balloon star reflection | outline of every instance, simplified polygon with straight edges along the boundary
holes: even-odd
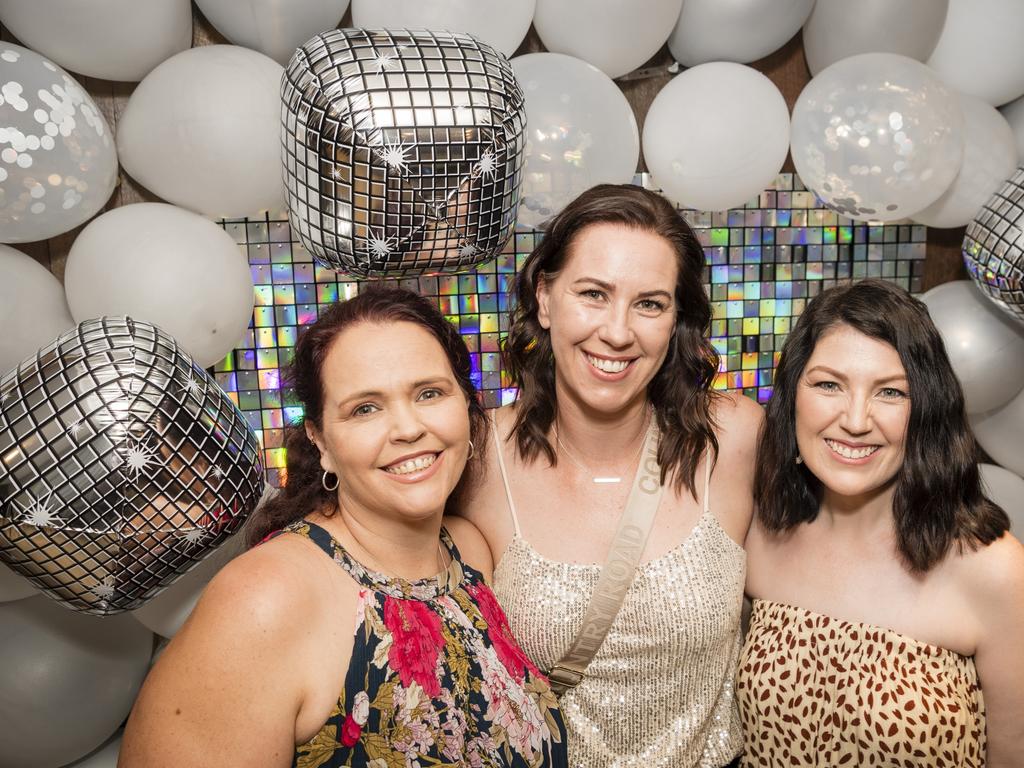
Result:
[[[265,483],[258,441],[233,403],[173,340],[154,326],[123,317],[84,321],[0,379],[0,560],[54,599],[75,610],[104,615],[137,608],[198,563],[241,525],[260,497]]]

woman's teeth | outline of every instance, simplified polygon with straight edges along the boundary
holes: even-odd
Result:
[[[833,451],[845,458],[852,459],[864,458],[878,450],[878,446],[868,446],[857,448],[852,448],[837,442],[825,439],[825,441]]]
[[[424,469],[432,465],[437,458],[437,454],[428,454],[411,459],[396,465],[385,467],[385,471],[397,475],[407,474]]]
[[[617,373],[623,371],[629,365],[629,361],[625,361],[621,360],[617,361],[608,360],[595,357],[588,354],[586,357],[589,363],[596,368],[604,372],[611,373]]]

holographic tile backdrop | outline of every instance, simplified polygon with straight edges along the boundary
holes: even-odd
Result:
[[[774,366],[788,331],[809,298],[837,282],[872,277],[887,279],[917,294],[921,289],[925,253],[926,227],[906,224],[870,225],[852,221],[823,207],[793,174],[781,174],[776,183],[744,208],[720,213],[682,211],[699,236],[707,257],[705,283],[713,303],[712,340],[722,359],[715,387],[739,391],[763,403],[770,397]],[[283,426],[302,417],[302,409],[282,382],[282,369],[289,361],[300,327],[317,319],[318,308],[356,295],[360,281],[315,265],[310,254],[293,237],[284,215],[279,218],[228,220],[221,223],[248,257],[256,290],[254,319],[240,347],[214,368],[216,381],[239,407],[262,442],[269,482],[279,486],[284,463]],[[501,255],[466,274],[387,280],[435,299],[444,315],[458,327],[471,352],[475,381],[488,408],[511,402],[516,394],[500,361],[499,341],[507,331],[510,296],[515,274],[542,233],[519,229]],[[636,181],[648,186],[646,175]]]

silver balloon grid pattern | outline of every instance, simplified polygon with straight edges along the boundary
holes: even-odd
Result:
[[[837,282],[872,277],[887,279],[915,293],[920,292],[926,245],[926,227],[918,225],[871,225],[853,222],[825,208],[794,174],[782,174],[771,188],[743,208],[718,213],[682,211],[703,245],[707,261],[704,283],[713,303],[711,338],[723,361],[714,386],[719,389],[741,392],[764,403],[770,395],[774,365],[787,333],[808,299]],[[249,261],[257,297],[252,324],[232,354],[214,367],[215,380],[237,404],[262,443],[269,483],[278,487],[285,462],[283,427],[302,419],[302,408],[282,379],[299,332],[330,304],[357,295],[361,282],[316,263],[281,215],[221,222]],[[430,297],[461,334],[470,351],[473,378],[487,408],[512,403],[517,393],[501,363],[500,343],[507,331],[515,275],[543,233],[520,227],[500,255],[464,274],[410,277],[385,281]],[[650,187],[647,176],[638,176],[636,182]]]
[[[1019,322],[1024,322],[1024,168],[1019,168],[1014,174],[988,201],[967,228],[963,245],[963,257],[968,271],[977,285],[1007,314]]]
[[[82,322],[0,379],[0,560],[67,607],[90,614],[107,615],[137,607],[205,557],[242,524],[259,499],[265,482],[259,443],[240,412],[204,370],[179,349],[173,339],[152,325],[125,318],[106,318]]]
[[[282,81],[282,138],[286,193],[292,229],[319,264],[360,277],[404,276],[462,270],[498,255],[512,233],[522,178],[525,120],[524,96],[505,57],[468,35],[441,32],[344,29],[322,33],[296,51]]]

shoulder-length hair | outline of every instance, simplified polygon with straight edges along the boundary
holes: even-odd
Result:
[[[486,416],[471,377],[470,355],[459,333],[429,300],[409,290],[371,285],[351,299],[331,306],[300,334],[286,378],[304,409],[304,420],[286,427],[285,436],[286,458],[286,480],[281,492],[263,504],[248,524],[246,538],[250,546],[257,544],[268,534],[313,512],[319,512],[329,516],[337,511],[337,493],[325,490],[322,483],[319,449],[308,439],[304,426],[307,421],[321,431],[325,393],[322,372],[329,349],[337,337],[347,328],[363,323],[412,323],[428,331],[443,349],[458,385],[469,403],[470,436],[475,448],[461,479],[449,502],[466,487],[480,467],[486,448]]]
[[[549,334],[538,321],[537,288],[541,281],[552,278],[563,268],[575,237],[587,226],[610,222],[664,237],[678,257],[675,292],[676,319],[666,359],[648,386],[648,394],[661,434],[658,456],[663,484],[671,472],[677,492],[685,487],[694,493],[694,476],[702,454],[709,446],[717,457],[718,446],[711,409],[712,385],[720,359],[706,336],[710,328],[711,304],[703,286],[704,254],[697,237],[675,208],[663,196],[634,185],[604,185],[595,186],[577,197],[550,222],[542,240],[527,259],[516,281],[516,302],[503,352],[506,366],[519,390],[516,419],[512,430],[519,456],[531,462],[542,453],[552,466],[558,461],[547,435],[557,413],[554,360]]]
[[[984,495],[980,482],[977,447],[967,420],[962,390],[952,368],[941,337],[924,304],[896,286],[879,280],[870,279],[826,290],[810,302],[786,340],[775,375],[774,392],[768,404],[765,424],[760,439],[755,485],[759,521],[766,530],[780,533],[817,518],[823,485],[804,465],[796,464],[795,396],[807,363],[819,339],[832,328],[843,324],[894,347],[907,374],[910,402],[903,463],[896,476],[893,508],[898,552],[911,572],[924,573],[942,560],[952,546],[976,548],[998,539],[1010,526],[1006,513]]]

